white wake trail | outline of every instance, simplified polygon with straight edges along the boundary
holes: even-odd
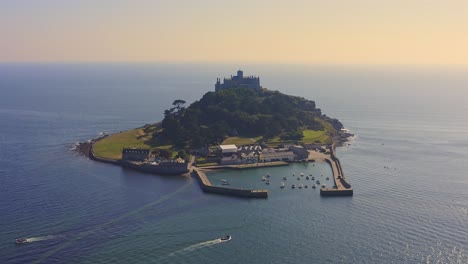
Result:
[[[170,257],[179,254],[183,254],[189,252],[195,251],[196,250],[214,245],[225,242],[219,238],[217,239],[211,240],[195,244],[180,250],[174,252],[168,255]]]

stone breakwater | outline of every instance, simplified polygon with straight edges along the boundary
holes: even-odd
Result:
[[[350,184],[346,181],[339,159],[335,156],[334,152],[335,152],[333,145],[330,149],[330,158],[326,158],[325,160],[331,167],[335,184],[335,188],[320,188],[320,196],[353,196],[353,190]]]
[[[197,169],[192,170],[192,174],[198,181],[202,190],[205,192],[226,195],[241,197],[256,198],[268,198],[268,190],[254,190],[244,189],[228,188],[216,186],[213,186],[205,174]]]

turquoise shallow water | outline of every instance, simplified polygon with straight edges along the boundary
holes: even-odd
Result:
[[[243,71],[260,75],[264,86],[315,100],[326,114],[339,119],[357,136],[350,145],[337,149],[345,174],[355,190],[354,197],[321,198],[317,189],[279,189],[282,175],[288,175],[287,184],[310,181],[296,179],[300,172],[325,175],[331,171],[326,163],[294,164],[284,167],[209,173],[213,184],[227,178],[234,187],[266,188],[271,192],[268,199],[244,199],[202,193],[196,181],[190,178],[150,175],[95,162],[76,156],[70,149],[74,142],[89,139],[104,131],[113,132],[160,120],[163,112],[177,97],[192,102],[212,87],[215,79],[229,74],[237,69],[227,65],[47,65],[0,65],[0,197],[0,263],[347,263],[468,263],[468,179],[466,175],[468,154],[468,107],[465,103],[468,81],[465,72],[436,69],[397,69],[393,68],[357,69],[318,67],[249,65]],[[33,243],[17,246],[13,242],[16,237],[33,238]],[[266,173],[272,174],[271,185],[266,185],[259,179]],[[221,243],[216,239],[227,234],[233,235],[233,241]]]

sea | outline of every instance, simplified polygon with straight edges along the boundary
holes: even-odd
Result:
[[[0,65],[0,263],[325,263],[468,263],[468,68],[437,66],[356,66],[264,64],[133,63],[5,63]],[[327,185],[333,184],[325,178],[332,173],[325,163],[292,164],[284,167],[212,172],[207,175],[215,185],[225,178],[233,187],[268,189],[268,199],[248,199],[202,193],[195,179],[189,177],[152,175],[89,160],[73,151],[75,143],[94,138],[105,132],[113,133],[160,121],[175,98],[193,102],[209,91],[213,91],[216,78],[233,76],[240,67],[246,75],[260,75],[262,87],[314,100],[324,114],[339,119],[355,136],[344,146],[337,149],[345,175],[355,191],[353,197],[320,197],[319,190],[310,188],[313,183],[299,174],[312,175]],[[270,185],[263,184],[261,176],[271,174]],[[15,238],[27,238],[30,243],[16,245]],[[308,184],[309,188],[292,189],[293,184]],[[222,242],[219,238],[231,234],[232,241]],[[286,175],[286,188],[280,188],[280,183]]]

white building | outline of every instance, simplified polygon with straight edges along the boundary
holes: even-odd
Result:
[[[237,149],[238,149],[236,145],[219,145],[218,148],[223,156],[226,155],[231,155],[237,153]]]
[[[259,160],[261,162],[281,161],[293,161],[294,159],[294,153],[291,151],[278,151],[274,149],[264,149],[260,155]]]

